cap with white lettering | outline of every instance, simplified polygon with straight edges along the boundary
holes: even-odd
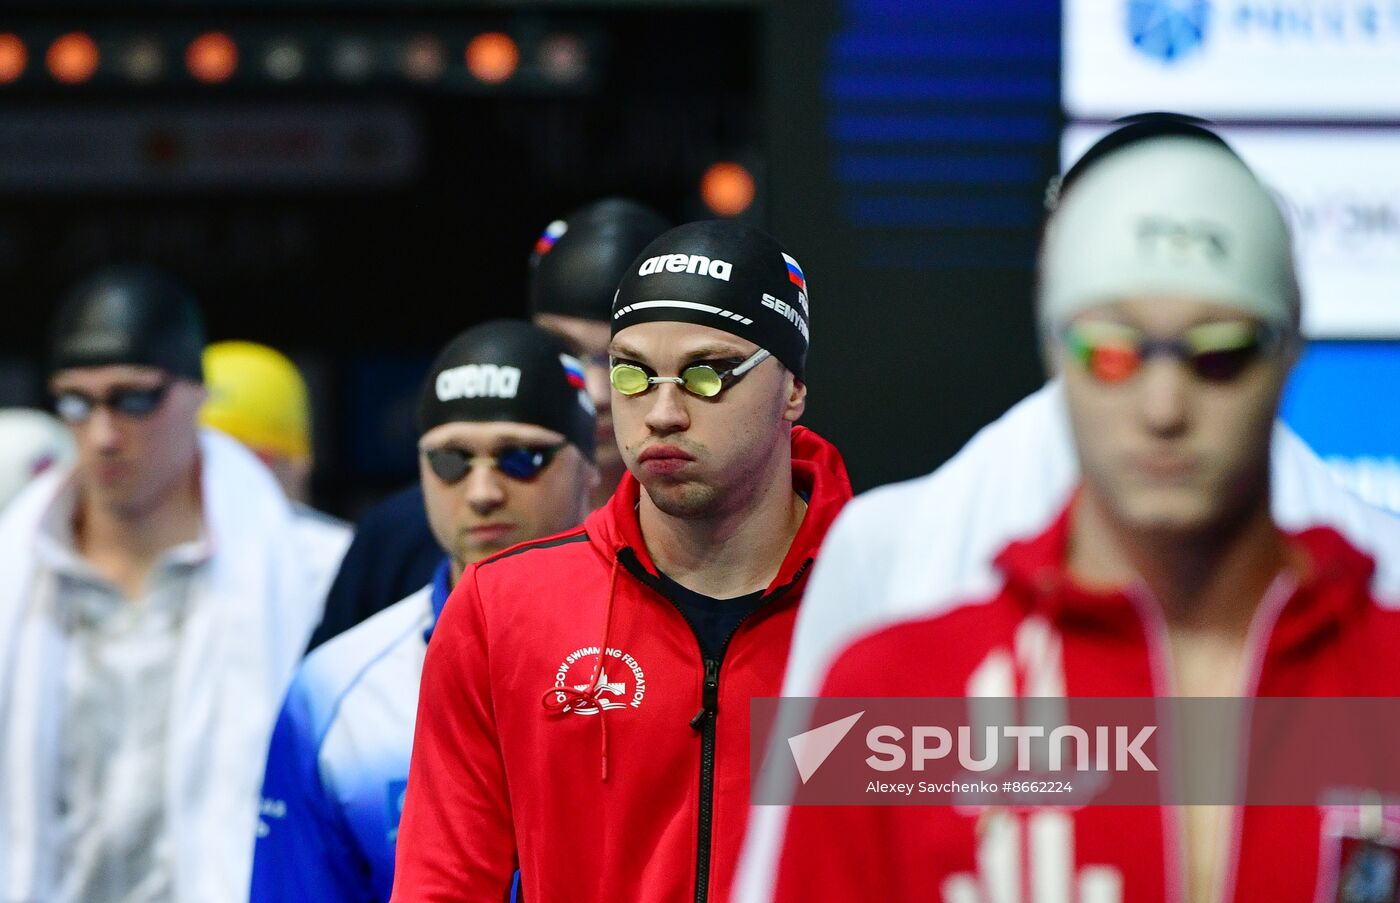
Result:
[[[595,452],[595,410],[586,392],[582,364],[568,355],[556,336],[523,320],[493,320],[461,333],[442,349],[429,371],[418,402],[419,435],[443,424],[455,422],[507,422],[533,424],[560,433],[591,461]]]
[[[799,379],[804,378],[810,323],[809,303],[805,275],[795,259],[771,236],[757,228],[732,220],[713,220],[684,224],[663,234],[644,249],[624,277],[613,302],[612,335],[639,323],[662,321],[690,322],[723,330],[765,348]]]

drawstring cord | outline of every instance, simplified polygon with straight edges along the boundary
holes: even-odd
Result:
[[[604,668],[613,611],[618,567],[618,560],[614,558],[610,574],[609,586],[602,641],[599,647],[599,655],[586,689],[581,690],[570,686],[552,687],[542,696],[542,705],[548,712],[562,712],[570,709],[577,710],[587,707],[596,708],[600,728],[601,780],[607,783],[609,776],[609,765],[608,761],[609,747],[605,712],[599,693],[599,680]]]

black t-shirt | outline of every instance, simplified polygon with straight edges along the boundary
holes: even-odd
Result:
[[[715,599],[686,588],[664,574],[660,574],[660,581],[665,593],[677,606],[690,624],[700,642],[705,658],[718,661],[724,645],[742,620],[761,606],[764,594],[762,590],[731,599]]]

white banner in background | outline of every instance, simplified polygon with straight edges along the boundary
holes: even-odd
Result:
[[[1304,330],[1311,338],[1400,338],[1400,130],[1236,128],[1219,132],[1283,199],[1292,219],[1297,264],[1304,298]],[[1105,126],[1071,126],[1062,137],[1062,170],[1107,130]]]
[[[1063,101],[1071,119],[1109,119],[1145,110],[1169,110],[1222,119],[1283,118],[1319,120],[1400,119],[1400,0],[1065,0],[1063,8]]]

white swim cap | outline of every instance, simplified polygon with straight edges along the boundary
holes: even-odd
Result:
[[[1049,334],[1086,308],[1133,297],[1182,297],[1234,306],[1265,321],[1297,329],[1300,301],[1288,226],[1272,194],[1231,150],[1219,143],[1171,133],[1134,141],[1091,163],[1068,188],[1048,224],[1040,252],[1038,299],[1041,328]]]

